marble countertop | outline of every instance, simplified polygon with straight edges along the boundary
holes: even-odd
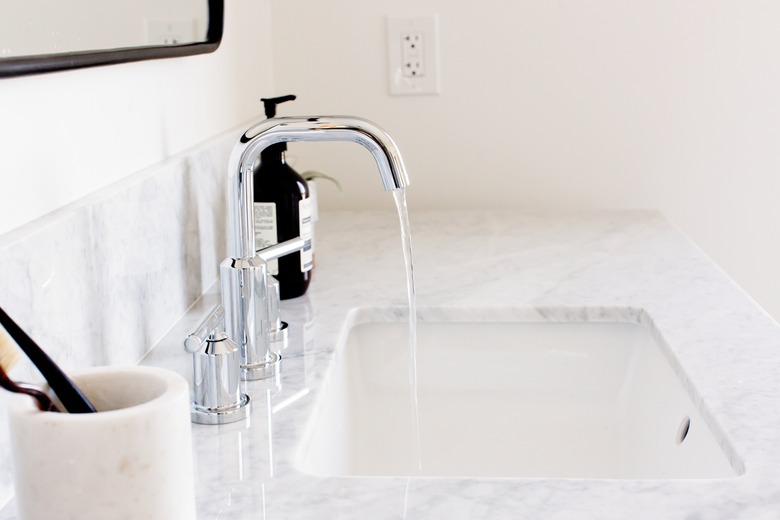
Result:
[[[642,309],[664,337],[678,364],[678,374],[735,467],[745,470],[735,478],[681,480],[478,478],[325,477],[302,474],[294,464],[296,451],[324,381],[350,310],[357,307],[402,308],[406,301],[405,275],[397,214],[390,212],[335,212],[322,214],[316,228],[316,267],[313,284],[306,296],[283,303],[284,320],[290,323],[290,335],[278,380],[246,383],[255,407],[249,422],[222,426],[193,425],[199,519],[385,519],[414,518],[437,519],[661,519],[780,519],[780,331],[777,324],[692,243],[657,213],[645,212],[548,213],[542,212],[415,212],[411,216],[418,303],[422,320],[431,307],[502,308],[524,313],[538,309],[545,319],[562,320],[624,309]],[[171,368],[191,379],[190,359],[181,347],[188,328],[219,296],[213,290],[200,300],[143,362]]]

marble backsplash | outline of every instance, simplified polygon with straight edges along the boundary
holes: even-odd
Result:
[[[217,280],[218,266],[225,256],[226,174],[228,159],[238,134],[232,131],[155,166],[0,237],[0,306],[45,349],[54,360],[68,371],[92,366],[134,364],[157,343],[203,292]],[[0,507],[12,496],[10,463],[4,402],[0,399]],[[12,378],[29,381],[41,378],[24,356],[11,372]]]

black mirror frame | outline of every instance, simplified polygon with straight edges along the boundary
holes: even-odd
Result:
[[[222,39],[224,24],[224,0],[208,0],[209,16],[209,22],[206,41],[202,42],[182,45],[138,47],[114,49],[102,51],[89,51],[55,54],[50,54],[0,59],[0,78],[34,74],[137,61],[204,54],[214,52],[219,46]]]

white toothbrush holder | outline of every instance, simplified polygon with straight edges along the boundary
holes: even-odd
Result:
[[[195,510],[189,386],[185,379],[172,371],[150,367],[135,366],[131,367],[100,367],[73,374],[72,378],[97,409],[98,413],[74,414],[39,411],[31,397],[13,394],[8,406],[17,512],[20,520],[65,519],[94,520],[128,519],[149,520],[195,520]]]

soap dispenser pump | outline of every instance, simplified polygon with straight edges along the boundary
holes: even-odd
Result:
[[[284,300],[304,295],[309,285],[313,263],[312,234],[312,205],[306,181],[292,168],[286,162],[287,143],[278,143],[268,147],[260,153],[259,164],[255,162],[253,175],[254,187],[255,250],[260,250],[299,236],[306,240],[306,246],[302,250],[269,262],[268,270],[279,282],[280,298]],[[266,116],[270,118],[275,117],[278,104],[296,99],[295,94],[272,98],[262,98]]]

